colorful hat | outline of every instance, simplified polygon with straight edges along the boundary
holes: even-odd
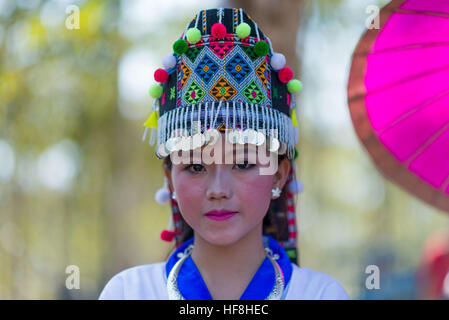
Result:
[[[155,145],[157,135],[156,155],[160,158],[168,156],[174,150],[191,150],[208,143],[208,130],[215,129],[228,135],[232,143],[266,145],[270,151],[286,155],[292,164],[286,185],[287,208],[275,213],[284,222],[287,238],[279,242],[293,261],[297,260],[294,194],[302,191],[302,183],[295,179],[296,175],[294,160],[296,154],[295,145],[298,140],[298,126],[296,118],[294,94],[300,91],[302,87],[301,81],[293,78],[292,69],[285,65],[286,61],[284,55],[274,52],[269,38],[259,29],[257,25],[242,9],[221,8],[200,11],[187,26],[181,37],[173,43],[173,52],[163,57],[163,68],[157,69],[154,76],[157,83],[150,87],[150,94],[154,99],[153,111],[145,124],[144,140],[151,129],[150,145]],[[161,232],[161,238],[166,241],[176,240],[176,248],[181,244],[181,217],[176,200],[171,199],[172,191],[165,180],[165,186],[156,193],[156,200],[161,203],[171,201],[172,214],[168,229]],[[264,227],[264,231],[268,233],[274,228],[269,224]]]
[[[152,85],[149,91],[154,100],[153,111],[145,124],[144,141],[149,129],[151,130],[150,144],[154,145],[157,136],[156,155],[162,158],[177,150],[189,150],[202,146],[208,142],[207,130],[214,129],[228,133],[232,143],[253,143],[259,145],[265,143],[270,150],[281,154],[286,153],[289,159],[294,159],[294,147],[298,139],[294,94],[302,89],[301,81],[293,78],[293,71],[286,65],[284,55],[274,52],[270,40],[242,9],[222,9],[201,10],[187,26],[184,33],[173,45],[174,52],[163,57],[163,68],[156,70],[154,77],[157,83]]]

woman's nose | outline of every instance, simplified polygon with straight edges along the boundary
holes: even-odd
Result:
[[[210,173],[209,178],[207,192],[207,198],[211,200],[218,199],[230,199],[232,191],[231,188],[232,184],[230,180],[232,179],[230,172],[224,168],[217,168]]]

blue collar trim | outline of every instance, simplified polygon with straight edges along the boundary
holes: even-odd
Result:
[[[177,280],[178,284],[178,288],[183,296],[187,300],[212,300],[212,297],[200,273],[190,255],[183,264],[179,272]],[[264,300],[269,294],[275,282],[275,273],[270,260],[266,257],[255,274],[240,298],[240,300]],[[276,260],[280,267],[283,273],[285,283],[284,292],[292,276],[292,267],[290,259],[284,250],[274,238],[268,234],[263,234],[263,239],[264,247],[269,247],[273,253],[279,255],[279,259]],[[193,236],[177,248],[173,254],[169,258],[166,264],[166,274],[168,275],[175,264],[180,259],[177,254],[184,251],[194,240]]]

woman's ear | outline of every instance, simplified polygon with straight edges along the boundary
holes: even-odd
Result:
[[[274,176],[273,187],[274,188],[278,187],[282,190],[287,180],[289,172],[290,172],[291,165],[289,160],[287,159],[289,158],[283,158],[278,165],[278,169]]]

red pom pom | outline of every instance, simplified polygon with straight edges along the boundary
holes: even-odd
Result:
[[[293,77],[293,71],[288,67],[283,67],[283,68],[279,70],[278,76],[280,81],[284,83],[286,83],[290,81]]]
[[[161,239],[162,240],[168,242],[174,241],[173,240],[175,236],[175,232],[167,230],[163,230],[160,235]]]
[[[167,71],[163,69],[160,68],[155,71],[154,76],[155,81],[160,82],[158,83],[163,83],[167,81],[169,77],[169,75]]]
[[[214,38],[216,38],[220,39],[224,38],[227,32],[226,27],[224,24],[220,23],[215,23],[211,28],[211,33]]]

